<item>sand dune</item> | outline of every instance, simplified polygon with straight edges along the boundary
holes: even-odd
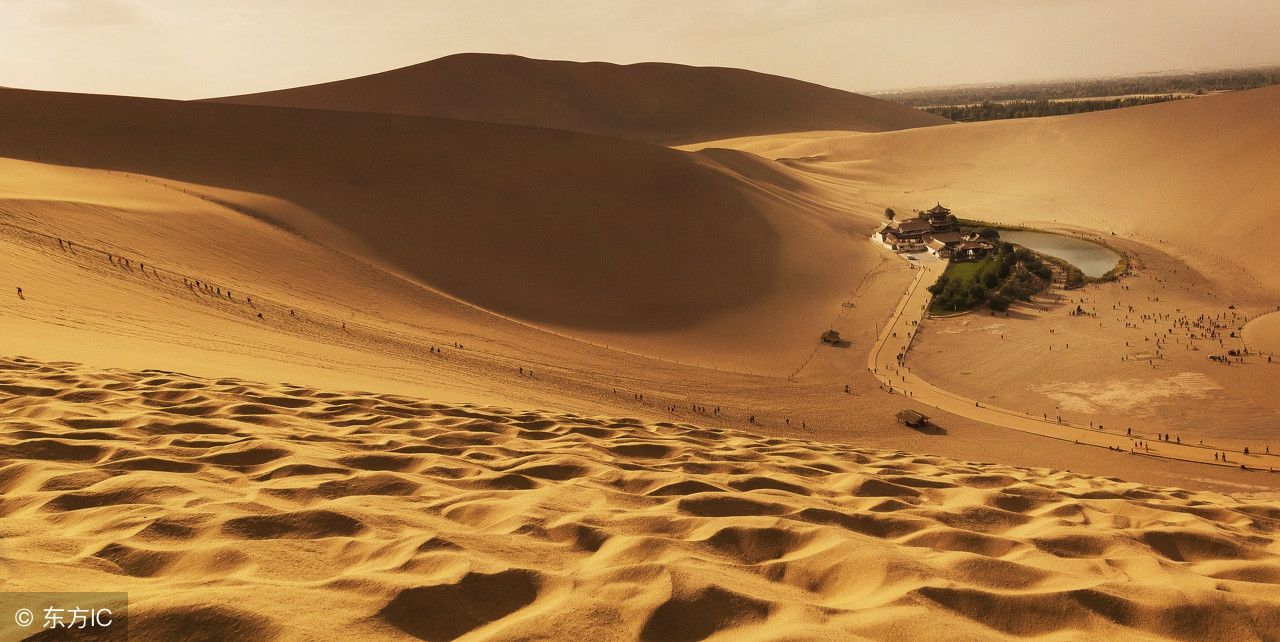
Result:
[[[554,92],[489,118],[547,116],[521,125],[401,115],[0,90],[0,286],[0,355],[0,372],[0,485],[8,590],[84,588],[130,591],[134,635],[162,639],[216,629],[224,639],[297,638],[337,629],[352,637],[653,639],[922,638],[1274,639],[1280,627],[1280,517],[1260,426],[1273,424],[1274,366],[1260,360],[1212,363],[1164,325],[1172,315],[1216,314],[1235,347],[1237,325],[1275,309],[1275,207],[1275,89],[1078,117],[859,134],[805,131],[727,140],[695,153],[527,123],[662,141],[879,122],[903,112],[783,82],[801,104],[735,103],[666,123],[654,116],[781,80],[729,71],[461,59],[283,95],[347,100],[363,91],[383,104],[330,107],[414,112],[413,83],[461,64],[496,64],[495,79],[528,63],[605,95],[636,97],[658,75],[723,79],[631,121],[596,103],[597,121],[556,109]],[[917,271],[865,239],[883,207],[926,206],[943,199],[967,216],[1105,234],[1133,258],[1134,278],[1069,294],[1102,314],[1068,318],[1065,303],[1048,299],[1014,310],[1017,331],[970,318],[924,321],[904,367],[966,402],[951,415],[870,376],[867,353]],[[1210,466],[966,421],[968,400],[1028,413],[1045,399],[1073,409],[1095,407],[1114,439],[1139,406],[1168,416]],[[960,457],[1070,467],[1205,489],[1182,490],[1043,468],[961,462]],[[1157,338],[1188,346],[1169,361],[1118,358]],[[937,430],[907,431],[893,417],[903,407],[936,413]],[[1272,340],[1273,314],[1246,326],[1244,344]],[[835,327],[849,343],[825,347],[815,337]],[[1131,434],[1144,441],[1168,426],[1150,420]],[[1217,403],[1189,416],[1178,403]],[[866,103],[866,114],[826,112]]]
[[[766,156],[849,197],[904,211],[942,201],[964,217],[1087,235],[1123,250],[1130,258],[1132,273],[1119,282],[1072,291],[1056,290],[1014,310],[1011,319],[981,311],[966,318],[925,321],[906,364],[912,374],[971,404],[977,401],[1033,418],[1061,420],[1095,431],[1099,425],[1127,434],[1160,435],[1234,453],[1272,449],[1280,384],[1269,316],[1280,302],[1280,285],[1272,254],[1280,239],[1274,222],[1280,197],[1280,155],[1272,141],[1280,139],[1280,125],[1270,115],[1280,108],[1280,86],[1141,107],[1070,116],[968,124],[927,130],[864,134],[812,132],[711,142]],[[1209,360],[1247,347],[1253,352],[1225,363]],[[1077,305],[1090,316],[1070,316]],[[1147,448],[1147,444],[1118,444],[1123,448]]]
[[[11,358],[0,361],[0,407],[7,416],[0,439],[7,591],[61,586],[130,591],[131,633],[149,639],[173,637],[191,626],[218,626],[240,640],[291,637],[318,630],[342,630],[349,636],[408,635],[426,639],[592,636],[651,639],[838,636],[994,638],[1036,636],[1228,639],[1270,638],[1280,627],[1280,515],[1274,505],[1071,474],[757,436],[698,425],[435,403],[417,398],[196,378],[170,372],[105,370]]]
[[[739,157],[722,164],[726,154],[690,154],[649,145],[560,131],[448,120],[4,90],[0,95],[7,116],[0,128],[0,155],[41,162],[116,170],[177,181],[248,214],[491,311],[600,342],[670,358],[744,369],[770,368],[779,352],[804,352],[854,272],[873,260],[856,227],[805,195],[802,185],[782,168]],[[730,167],[771,174],[782,187],[739,175]],[[236,240],[228,237],[224,251],[234,253]],[[14,191],[41,191],[19,185]]]
[[[1271,313],[1259,317],[1247,324],[1243,330],[1243,337],[1246,346],[1253,350],[1275,354],[1280,354],[1280,313]]]
[[[859,183],[808,164],[788,166],[745,153],[715,148],[698,155],[568,133],[430,119],[14,92],[12,118],[2,140],[15,155],[154,171],[154,175],[4,160],[0,174],[0,260],[11,295],[1,307],[0,351],[107,366],[180,370],[212,377],[253,375],[317,386],[382,390],[448,401],[554,408],[588,414],[618,412],[651,420],[692,420],[782,435],[844,440],[972,458],[1064,467],[1164,484],[1260,491],[1274,483],[1269,477],[1218,469],[1196,472],[1151,461],[1135,469],[1130,458],[1082,447],[1064,449],[945,415],[946,439],[898,428],[893,413],[917,403],[887,393],[865,369],[867,350],[913,274],[905,263],[865,240],[881,206]],[[529,149],[556,157],[566,140],[618,166],[619,177],[657,162],[703,194],[663,212],[664,197],[621,188],[631,203],[603,193],[610,210],[573,200],[578,188],[569,175],[547,179],[545,197],[567,208],[512,227],[502,215],[526,210],[514,197],[489,211],[485,173],[495,167],[478,156],[506,144],[491,140],[510,130],[528,136]],[[974,399],[1005,391],[1059,383],[1054,370],[1005,368],[976,377],[943,361],[934,368],[978,387],[959,391]],[[611,218],[617,211],[632,212],[648,223],[678,214],[701,221],[724,216],[728,232],[704,241],[728,245],[706,254],[655,227]],[[449,168],[446,175],[475,171],[474,180],[428,186],[460,209],[441,209],[429,190],[415,191],[420,170],[450,163],[406,149],[419,140],[449,142],[471,166]],[[706,200],[715,194],[755,209],[776,236],[776,248],[752,246],[731,209]],[[749,301],[733,305],[717,299],[716,272],[724,278],[762,273],[768,279]],[[396,251],[411,265],[438,260],[479,294],[460,300],[424,268],[414,276],[394,261]],[[550,308],[551,321],[505,306],[537,298],[535,288],[583,296]],[[554,230],[575,228],[573,239],[598,240],[617,231],[626,241],[616,246],[557,244]],[[1231,407],[1245,408],[1275,380],[1243,375],[1251,391]],[[183,278],[234,290],[234,301],[183,287]],[[388,179],[364,171],[365,155],[390,154],[399,165],[380,166]],[[826,328],[837,328],[850,344],[833,349],[815,339]],[[473,200],[493,214],[492,227],[466,220]],[[1258,447],[1264,436],[1235,434],[1222,448]],[[108,252],[148,264],[147,274],[108,261]],[[1043,398],[1000,401],[1004,407],[1041,411]],[[1001,353],[1016,361],[1018,351],[969,341],[965,349]],[[1170,425],[1185,437],[1219,437],[1212,431]],[[462,141],[473,126],[486,148],[469,150]],[[598,322],[617,310],[634,313],[616,326]],[[92,252],[61,251],[56,238],[73,240]],[[635,288],[595,290],[604,276]],[[1240,426],[1267,422],[1266,412],[1252,412]],[[210,133],[201,121],[228,124],[225,134]],[[488,253],[492,229],[506,251]],[[561,269],[579,271],[577,280],[556,281]],[[26,302],[11,296],[14,285],[27,288]],[[779,269],[752,267],[772,255]],[[428,228],[434,218],[463,230]],[[331,150],[323,137],[332,131],[340,143]],[[550,237],[551,253],[530,245]],[[1158,268],[1152,285],[1175,268]],[[507,149],[506,163],[526,160]],[[61,144],[70,133],[80,137],[76,145]],[[660,326],[670,313],[679,323]]]
[[[698,67],[659,63],[627,65],[538,60],[506,55],[460,54],[408,67],[362,77],[302,87],[214,99],[218,102],[431,116],[562,129],[665,144],[677,144],[738,136],[811,130],[881,131],[944,124],[946,119],[897,104],[800,81],[738,69]]]
[[[867,197],[902,207],[907,200],[923,207],[940,200],[976,219],[1049,227],[1073,227],[1140,240],[1177,254],[1227,292],[1264,288],[1272,305],[1280,292],[1280,277],[1274,269],[1273,249],[1280,246],[1280,227],[1275,225],[1280,182],[1280,122],[1271,116],[1280,108],[1280,86],[1146,106],[1061,117],[995,121],[951,127],[861,135],[822,133],[719,141],[707,145],[736,147],[773,158],[787,158],[790,165],[847,182]]]

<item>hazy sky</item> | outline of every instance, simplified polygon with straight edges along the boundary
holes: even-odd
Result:
[[[856,91],[975,82],[1026,80],[1280,63],[1280,0],[638,0],[631,2],[593,0],[0,0],[0,86],[182,98],[207,97],[286,87],[362,75],[462,52],[514,53],[539,58],[633,62],[652,60],[755,69]]]

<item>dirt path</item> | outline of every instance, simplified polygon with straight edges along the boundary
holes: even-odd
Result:
[[[964,417],[1020,431],[1080,444],[1131,452],[1135,454],[1214,465],[1236,467],[1244,465],[1254,469],[1273,470],[1280,462],[1280,456],[1227,452],[1225,461],[1214,459],[1215,454],[1222,455],[1222,450],[1190,443],[1152,442],[1128,436],[1122,431],[1103,430],[1057,421],[1057,417],[1045,416],[1037,417],[1021,412],[983,404],[939,388],[911,372],[905,358],[899,364],[899,355],[908,356],[911,343],[925,315],[931,295],[927,289],[946,268],[944,262],[931,262],[918,265],[918,272],[868,356],[868,367],[883,384],[886,391],[894,395],[904,395],[918,402]]]

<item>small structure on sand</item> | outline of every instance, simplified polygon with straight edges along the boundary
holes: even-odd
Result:
[[[928,417],[914,410],[905,409],[897,412],[897,419],[906,426],[913,428],[920,428],[926,426],[929,421]]]
[[[821,335],[821,342],[829,344],[837,344],[841,342],[840,334],[832,329],[825,332]]]

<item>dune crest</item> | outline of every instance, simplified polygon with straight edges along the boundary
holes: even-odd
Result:
[[[663,144],[679,144],[739,136],[813,130],[882,131],[946,124],[947,119],[891,102],[787,78],[738,69],[655,63],[625,65],[541,60],[494,54],[459,54],[407,67],[350,79],[274,91],[210,99],[215,102],[427,116],[553,128]]]

